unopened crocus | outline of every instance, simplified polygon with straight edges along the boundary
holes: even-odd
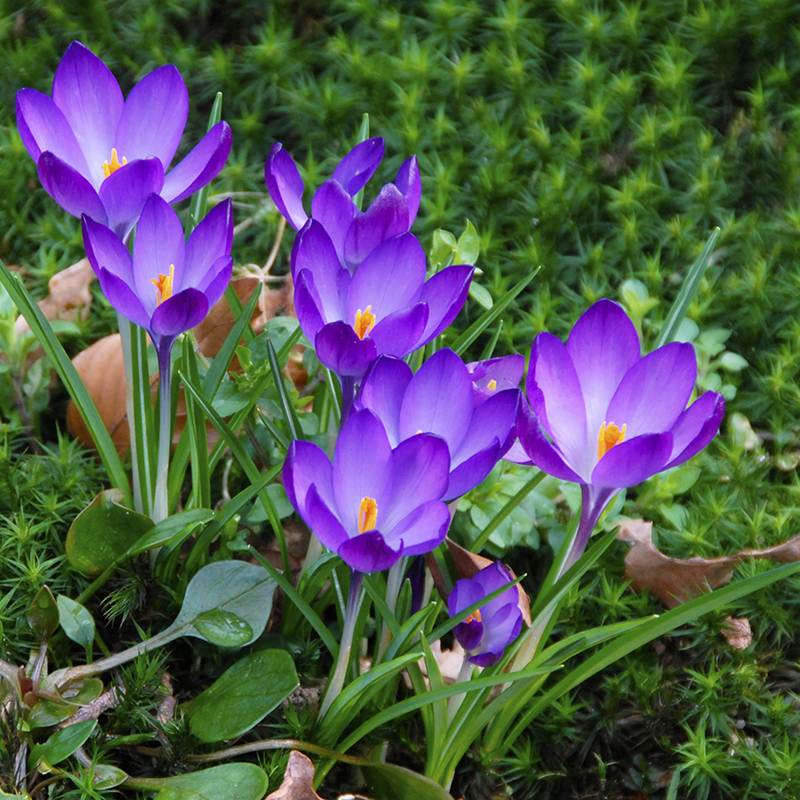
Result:
[[[704,394],[687,408],[697,377],[696,355],[691,344],[672,342],[642,357],[636,328],[621,307],[610,300],[601,300],[590,307],[576,323],[565,345],[550,333],[540,333],[533,342],[526,387],[532,415],[522,402],[518,430],[521,446],[505,457],[518,461],[525,460],[559,479],[580,483],[582,490],[582,514],[574,546],[566,566],[579,558],[604,508],[619,489],[632,486],[661,471],[683,463],[704,448],[717,433],[725,408],[723,396],[711,391]]]
[[[289,500],[324,545],[337,554],[357,573],[367,573],[389,569],[401,556],[423,554],[431,551],[444,539],[450,518],[448,508],[440,499],[447,487],[449,464],[447,445],[441,438],[427,434],[416,435],[393,448],[380,420],[369,409],[353,412],[339,434],[332,463],[324,452],[313,443],[295,440],[290,446],[283,470],[284,483]]]
[[[309,220],[299,234],[292,251],[292,271],[295,283],[295,307],[303,331],[313,344],[320,362],[341,376],[359,379],[377,356],[383,354],[403,357],[435,338],[455,319],[466,298],[474,268],[468,265],[450,266],[426,280],[426,262],[424,250],[413,234],[407,233],[383,241],[366,257],[352,276],[341,264],[330,236],[317,220]]]
[[[497,385],[478,388],[474,385],[470,371],[457,354],[449,349],[440,349],[415,372],[401,359],[381,355],[370,367],[362,382],[357,407],[369,408],[379,417],[393,447],[420,432],[432,433],[442,437],[447,443],[450,455],[450,469],[448,486],[442,498],[448,501],[460,497],[484,480],[515,439],[515,425],[520,393],[517,388],[498,389]],[[493,396],[483,399],[484,390]]]
[[[375,172],[383,156],[384,140],[377,136],[358,144],[342,159],[330,179],[322,184],[312,197],[310,218],[303,206],[304,182],[294,161],[279,142],[272,146],[265,167],[265,179],[271,198],[291,226],[300,231],[311,217],[321,224],[330,238],[341,265],[351,273],[381,242],[409,231],[415,219],[420,204],[421,184],[416,157],[411,157],[401,166],[394,183],[385,184],[366,211],[361,212],[354,200]]]
[[[519,592],[516,585],[510,585],[507,590],[482,605],[454,628],[454,635],[465,650],[470,663],[483,667],[492,666],[500,660],[506,647],[518,637],[522,626],[522,614],[519,604]],[[471,578],[457,581],[448,599],[448,610],[451,618],[514,580],[509,571],[498,562],[484,568]]]
[[[182,77],[174,65],[161,66],[144,77],[124,100],[119,84],[105,64],[80,42],[70,44],[56,71],[51,97],[29,87],[16,93],[17,120],[23,144],[37,164],[39,177],[44,188],[61,207],[78,218],[84,215],[112,229],[119,238],[126,238],[137,221],[148,196],[155,192],[171,204],[187,197],[210,182],[223,167],[231,148],[231,131],[226,122],[217,123],[179,164],[169,170],[184,130],[188,113],[188,93]]]

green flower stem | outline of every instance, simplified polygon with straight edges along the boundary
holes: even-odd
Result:
[[[137,453],[137,438],[133,429],[135,417],[133,392],[134,390],[132,352],[131,345],[131,322],[121,314],[117,313],[118,327],[121,339],[126,386],[126,412],[131,430],[129,439],[131,456],[134,509],[138,513],[144,513],[142,477],[137,467],[138,462]]]
[[[395,613],[400,590],[401,589],[407,565],[407,558],[402,557],[390,568],[387,580],[386,601],[388,607],[392,614]],[[376,660],[376,664],[380,663],[391,641],[392,636],[387,621],[383,620],[381,636]]]
[[[353,570],[351,576],[349,594],[345,614],[341,641],[335,671],[327,686],[317,720],[321,720],[343,688],[352,649],[353,638],[361,597],[361,589],[364,573]]]
[[[171,444],[172,420],[171,395],[171,348],[159,349],[158,355],[159,375],[159,439],[155,494],[153,506],[152,519],[157,524],[168,517],[169,513],[168,504],[168,473]]]
[[[469,660],[468,653],[465,651],[461,667],[458,675],[455,681],[455,685],[463,684],[471,680],[474,668],[474,666]],[[447,723],[448,727],[451,725],[465,697],[465,694],[458,694],[450,699],[448,705]],[[451,775],[450,781],[453,780]]]

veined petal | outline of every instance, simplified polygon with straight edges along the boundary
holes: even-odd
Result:
[[[426,303],[429,309],[429,317],[420,345],[428,343],[445,330],[455,319],[465,302],[474,270],[474,267],[467,265],[457,265],[446,268],[434,275],[422,285],[418,299],[421,302]]]
[[[685,408],[694,387],[697,369],[695,352],[691,344],[673,342],[654,351],[638,361],[626,373],[611,401],[604,422],[627,425],[626,438],[631,438],[648,433],[659,433],[671,429]]]
[[[96,274],[99,275],[101,269],[105,269],[120,279],[129,286],[134,286],[133,266],[131,257],[127,249],[120,239],[107,227],[84,215],[82,219],[82,227],[84,244],[88,258]]]
[[[53,83],[53,100],[63,113],[70,126],[85,156],[92,182],[98,188],[103,180],[102,164],[110,159],[118,124],[123,108],[123,96],[117,81],[106,65],[86,47],[78,42],[71,42],[57,69]]]
[[[447,443],[451,456],[457,452],[469,428],[473,413],[473,395],[472,384],[467,368],[457,354],[448,348],[440,349],[424,363],[413,377],[408,387],[403,401],[400,419],[400,438],[405,439],[415,435],[419,431],[436,434],[444,438]]]
[[[210,309],[221,298],[230,282],[232,274],[233,259],[229,256],[221,256],[213,265],[200,284],[197,288],[206,295]]]
[[[410,233],[384,241],[363,261],[353,278],[348,296],[345,317],[349,321],[354,319],[357,311],[369,305],[378,322],[395,311],[411,306],[425,278],[425,254],[418,240]]]
[[[421,180],[416,155],[410,158],[403,164],[398,172],[395,184],[405,199],[408,211],[408,228],[410,229],[416,217],[420,203],[421,195]]]
[[[593,471],[590,482],[593,487],[624,488],[632,486],[661,471],[665,468],[672,452],[673,438],[671,433],[648,434],[626,439],[613,447],[602,457]]]
[[[561,452],[548,441],[535,415],[530,412],[526,403],[520,403],[517,422],[517,433],[522,447],[533,463],[543,471],[557,478],[578,483],[589,483],[589,473],[584,476],[579,475]]]
[[[335,502],[332,483],[332,463],[325,453],[315,444],[300,440],[293,440],[289,447],[282,472],[284,486],[289,500],[302,516],[306,517],[306,498],[312,484],[316,485],[319,496],[326,505],[335,507]]]
[[[639,340],[635,327],[621,306],[612,301],[603,299],[593,304],[579,319],[569,336],[566,347],[578,376],[586,408],[587,428],[590,436],[599,432],[602,423],[611,421],[606,415],[611,400],[626,373],[639,361],[641,352]]]
[[[393,550],[385,541],[383,535],[377,530],[373,530],[354,537],[343,543],[336,552],[353,570],[365,573],[379,572],[388,569],[399,559],[403,552],[403,544],[401,540],[397,550]]]
[[[502,454],[499,441],[495,437],[481,450],[473,451],[457,465],[451,462],[451,469],[448,486],[442,499],[446,502],[459,498],[480,484],[490,473],[499,460]]]
[[[294,299],[295,311],[302,329],[307,338],[312,341],[325,325],[321,310],[322,304],[315,285],[313,277],[309,270],[302,270],[296,277],[294,288]]]
[[[146,329],[150,326],[150,315],[144,308],[140,300],[135,294],[128,283],[112,273],[107,269],[101,268],[97,273],[100,284],[107,299],[114,309],[135,324]]]
[[[428,307],[423,303],[419,303],[409,308],[399,310],[379,321],[365,340],[369,337],[375,344],[377,353],[403,357],[419,347],[422,343],[421,339],[428,317]]]
[[[340,263],[344,266],[344,245],[347,234],[357,210],[350,196],[339,183],[334,180],[329,180],[322,184],[316,192],[312,200],[312,218],[324,228],[331,240]]]
[[[149,329],[153,334],[164,337],[174,337],[198,325],[208,314],[209,307],[208,300],[202,292],[196,289],[188,288],[163,301],[152,314]]]
[[[384,140],[379,137],[374,137],[355,146],[340,162],[334,172],[332,177],[353,197],[363,188],[374,173],[384,154]]]
[[[188,91],[178,69],[169,63],[154,70],[135,85],[124,104],[116,133],[115,145],[120,159],[124,156],[130,161],[151,156],[157,157],[161,161],[165,174],[168,169],[178,147],[187,121],[189,105]]]
[[[341,266],[332,241],[320,222],[311,219],[302,229],[296,238],[291,257],[291,272],[295,282],[299,283],[299,275],[303,270],[312,275],[319,302],[318,308],[324,321],[331,322],[344,319],[351,325],[354,321],[355,312],[348,319],[345,303],[346,294],[350,281],[349,273]]]
[[[268,156],[265,167],[265,179],[269,194],[279,211],[294,228],[299,231],[307,222],[308,216],[303,208],[302,197],[304,190],[304,183],[297,167],[290,155],[284,150],[281,143],[275,143],[272,147]]]
[[[149,158],[130,162],[119,169],[104,180],[100,188],[99,196],[106,210],[108,217],[108,225],[124,240],[139,218],[146,200],[151,194],[160,192],[164,180],[162,163],[156,158]]]
[[[222,121],[212,127],[195,147],[166,175],[161,195],[169,203],[176,203],[190,196],[213,180],[223,168],[230,152],[232,139],[231,129],[226,122]]]
[[[433,500],[422,504],[414,509],[385,536],[387,543],[391,546],[403,545],[403,555],[412,556],[428,553],[444,541],[450,522],[450,514],[446,504],[438,500]]]
[[[80,218],[84,214],[102,224],[108,224],[108,217],[105,206],[89,181],[72,167],[50,152],[43,152],[37,164],[39,178],[45,191],[68,213]]]
[[[78,142],[66,118],[51,98],[33,89],[22,89],[16,95],[16,115],[21,138],[31,157],[37,162],[43,152],[50,152],[89,180],[91,174],[88,165]]]
[[[519,354],[512,355],[475,362],[468,363],[467,367],[470,372],[474,386],[476,407],[500,391],[519,387],[525,368],[525,358]]]
[[[323,544],[335,553],[341,545],[349,540],[348,533],[332,509],[324,501],[319,494],[316,484],[312,484],[309,488],[306,499],[303,517]]]
[[[315,338],[315,347],[317,355],[321,363],[341,376],[351,376],[357,378],[362,377],[369,365],[378,355],[376,345],[372,338],[367,335],[362,341],[351,326],[344,322],[338,321],[325,325]]]
[[[670,461],[665,468],[669,468],[685,462],[705,447],[717,433],[725,410],[725,402],[722,395],[712,392],[708,392],[703,395],[681,414],[672,429],[673,439],[673,447]]]
[[[378,357],[371,365],[363,379],[357,403],[359,407],[371,410],[382,422],[392,447],[396,447],[401,440],[400,429],[400,413],[406,389],[413,376],[411,368],[401,359],[384,355]]]
[[[394,184],[385,184],[366,212],[355,214],[344,241],[344,256],[346,265],[352,271],[383,242],[408,231],[408,208],[404,197]]]
[[[220,257],[230,256],[233,234],[232,200],[228,199],[214,208],[204,217],[191,234],[185,246],[185,262],[183,280],[183,285],[203,288],[203,279]]]

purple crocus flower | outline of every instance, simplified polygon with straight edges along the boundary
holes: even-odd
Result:
[[[188,115],[188,93],[179,72],[173,65],[164,65],[145,76],[124,100],[119,84],[104,63],[80,42],[72,42],[58,66],[53,83],[52,98],[30,88],[20,90],[16,97],[17,120],[23,144],[36,162],[41,183],[50,196],[69,213],[78,217],[84,215],[112,229],[118,237],[125,239],[137,221],[148,195],[158,193],[170,204],[186,198],[211,181],[223,167],[231,148],[231,131],[226,122],[217,123],[175,168],[167,172],[180,142]]]
[[[290,446],[283,470],[283,480],[289,500],[325,546],[337,554],[355,571],[360,573],[381,571],[390,567],[402,556],[420,555],[431,551],[444,539],[450,520],[448,508],[440,499],[447,485],[449,455],[445,442],[437,436],[421,434],[392,447],[382,424],[370,410],[361,410],[351,414],[339,434],[332,463],[321,449],[310,442],[295,440]]]
[[[519,592],[515,584],[471,614],[454,628],[454,635],[467,652],[469,662],[481,667],[493,666],[501,659],[505,648],[518,637],[522,626],[522,613],[519,606]],[[448,611],[452,617],[514,580],[509,571],[497,561],[479,571],[474,577],[457,581],[448,599]]]
[[[442,499],[449,501],[461,496],[484,480],[515,439],[515,425],[520,393],[516,388],[497,390],[485,389],[494,395],[476,405],[476,398],[484,389],[476,389],[468,368],[453,350],[441,349],[428,359],[415,374],[405,362],[397,358],[382,355],[370,367],[362,382],[357,406],[370,409],[379,417],[385,428],[391,445],[395,446],[420,432],[432,433],[442,437],[447,443],[450,455],[449,483]]]
[[[185,242],[182,227],[177,215],[166,201],[152,193],[144,205],[137,230],[132,259],[126,247],[111,229],[84,215],[82,222],[87,255],[108,300],[119,313],[149,332],[161,360],[169,351],[178,335],[194,327],[204,319],[210,308],[223,294],[231,276],[232,266],[231,250],[233,230],[231,202],[227,200],[210,211]]]
[[[365,141],[353,148],[339,163],[331,179],[322,184],[312,198],[311,217],[322,225],[330,238],[341,265],[351,273],[382,242],[394,236],[408,232],[415,219],[420,204],[421,182],[415,155],[400,167],[395,183],[386,183],[365,212],[359,210],[353,199],[373,175],[383,156],[384,140],[377,137]],[[271,148],[265,167],[265,178],[269,193],[281,213],[295,230],[300,231],[309,220],[302,203],[304,184],[296,164],[279,142]]]
[[[385,354],[402,357],[431,341],[452,323],[465,301],[474,268],[468,265],[450,266],[426,280],[426,263],[424,250],[412,233],[407,233],[382,241],[364,260],[352,276],[341,264],[332,241],[322,224],[312,219],[307,222],[297,237],[292,253],[292,272],[295,284],[295,307],[303,331],[313,343],[320,361],[339,375],[360,378],[377,355]]]
[[[663,470],[681,464],[703,449],[718,432],[725,406],[723,396],[708,391],[686,409],[695,384],[697,370],[695,353],[691,343],[670,343],[641,358],[638,332],[622,308],[610,300],[600,300],[590,307],[575,324],[566,345],[550,333],[540,333],[533,342],[526,387],[533,416],[522,402],[518,430],[522,452],[516,448],[506,458],[531,463],[557,478],[581,484],[583,501],[580,525],[568,566],[580,556],[603,509],[620,488],[630,487]]]
[[[475,391],[475,404],[479,405],[502,390],[517,389],[524,373],[525,361],[524,356],[517,354],[499,357],[477,362],[471,362],[466,365],[472,379]]]

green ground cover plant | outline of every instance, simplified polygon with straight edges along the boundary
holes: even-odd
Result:
[[[80,222],[59,209],[42,189],[13,117],[16,91],[28,86],[49,94],[55,68],[71,41],[79,40],[105,61],[127,92],[147,73],[166,62],[178,66],[192,98],[185,142],[196,143],[205,131],[218,91],[234,137],[231,156],[211,187],[212,203],[233,199],[236,267],[266,263],[281,217],[265,190],[263,165],[275,140],[294,156],[308,185],[316,189],[359,139],[363,114],[387,148],[377,177],[386,182],[416,152],[422,179],[422,202],[413,231],[428,251],[474,225],[480,275],[454,330],[460,334],[525,278],[530,282],[464,350],[472,358],[528,352],[534,336],[546,329],[563,339],[590,304],[605,296],[622,303],[650,352],[713,229],[720,230],[678,336],[696,345],[700,391],[719,391],[728,403],[722,431],[681,482],[658,474],[628,492],[610,509],[606,525],[623,516],[653,519],[660,548],[674,557],[709,557],[780,543],[797,534],[800,427],[799,357],[800,109],[800,10],[789,0],[690,2],[373,2],[112,2],[4,4],[0,21],[0,255],[37,301],[47,293],[47,279],[85,255]],[[64,619],[80,621],[80,611],[64,612],[50,643],[51,672],[78,668],[95,643],[97,661],[171,629],[201,568],[247,556],[256,536],[267,541],[294,513],[274,481],[296,424],[309,439],[323,432],[290,384],[268,378],[300,335],[277,321],[250,348],[242,376],[224,383],[226,396],[205,407],[210,374],[184,341],[175,344],[173,370],[187,384],[191,416],[238,413],[249,434],[227,438],[205,463],[195,447],[186,478],[174,471],[170,488],[194,515],[148,535],[164,551],[154,572],[148,554],[119,560],[97,586],[66,558],[67,533],[77,513],[114,480],[65,433],[66,390],[51,378],[52,356],[35,353],[36,338],[13,327],[21,311],[6,293],[0,296],[0,658],[24,665],[46,628],[27,619],[46,584],[54,598],[80,599],[91,613],[98,638],[68,634]],[[792,576],[714,610],[630,653],[551,703],[504,752],[474,746],[459,763],[450,791],[466,798],[763,798],[800,796],[797,691],[798,578]],[[194,702],[234,668],[255,676],[269,667],[239,660],[264,652],[288,654],[306,688],[328,674],[335,659],[320,630],[293,607],[256,648],[233,653],[203,627],[161,650],[143,650],[116,669],[125,695],[59,764],[71,764],[78,749],[89,761],[47,790],[56,798],[102,796],[113,791],[114,773],[104,774],[108,789],[91,781],[93,765],[119,764],[132,774],[161,778],[212,765],[215,742],[243,735],[239,730],[198,734],[203,716],[190,705],[166,723],[160,717],[168,673],[181,703]],[[511,565],[534,597],[580,504],[557,480],[546,478],[486,537],[487,526],[530,479],[522,468],[505,464],[460,503],[450,532],[460,543]],[[610,543],[594,568],[569,590],[552,633],[556,639],[662,612],[653,599],[626,586],[622,544]],[[391,719],[365,737],[360,757],[392,740],[388,761],[423,772],[433,724],[417,718],[409,725]],[[302,588],[335,644],[341,637],[349,571],[322,559]],[[91,314],[57,331],[69,357],[116,328],[116,316],[95,282]],[[308,705],[268,708],[253,738],[312,741],[317,733]],[[19,747],[17,709],[5,713],[0,731],[0,791],[13,794]],[[355,780],[352,767],[317,754],[322,797],[337,795]],[[261,766],[274,791],[283,777],[288,750],[251,752],[243,761]],[[730,615],[750,620],[753,643],[739,652],[720,633]],[[288,228],[272,272],[286,274],[295,233]],[[201,513],[225,497],[240,503],[208,526]],[[766,574],[769,565],[757,560],[738,566],[734,583]],[[315,744],[336,750],[347,735],[328,731]],[[362,632],[388,617],[377,604],[373,616],[356,623]],[[146,777],[125,795],[154,796]],[[263,394],[260,418],[243,399]],[[386,587],[368,580],[371,597]]]

